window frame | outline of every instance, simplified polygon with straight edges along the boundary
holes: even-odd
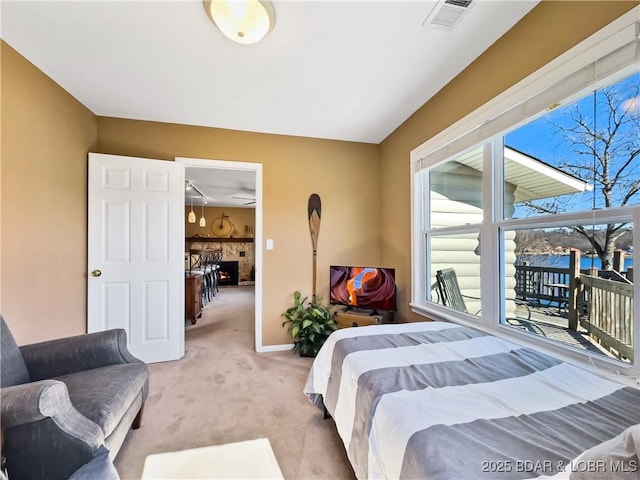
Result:
[[[504,219],[502,152],[504,131],[482,139],[483,125],[583,68],[640,37],[640,6],[638,6],[481,107],[413,150],[410,155],[411,189],[411,273],[412,283],[410,309],[420,315],[475,327],[519,342],[603,373],[618,374],[626,380],[640,379],[640,281],[634,281],[634,361],[630,365],[602,356],[590,354],[542,337],[527,334],[500,323],[504,294],[503,282],[493,295],[481,295],[482,316],[459,312],[427,300],[431,286],[428,244],[429,207],[424,200],[429,196],[429,169],[453,158],[470,146],[456,150],[456,142],[466,136],[479,138],[475,145],[484,144],[483,190],[490,193],[483,196],[483,220],[481,224],[437,228],[437,234],[479,231],[482,244],[480,263],[482,285],[492,285],[496,278],[502,278],[503,259],[502,238],[504,229],[557,226],[563,226],[583,222],[614,222],[632,219],[634,226],[634,266],[640,266],[640,206],[619,207],[611,211],[597,210],[518,219]],[[505,126],[508,131],[547,112],[541,111],[524,118],[520,122]],[[567,101],[566,96],[556,101]]]

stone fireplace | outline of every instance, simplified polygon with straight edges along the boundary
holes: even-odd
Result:
[[[193,237],[187,239],[185,245],[186,251],[193,250],[208,250],[223,249],[222,263],[234,261],[237,263],[237,278],[236,285],[250,285],[254,283],[253,272],[255,263],[254,246],[253,238],[213,238],[207,237],[201,238]]]

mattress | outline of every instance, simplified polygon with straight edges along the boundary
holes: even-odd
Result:
[[[342,329],[331,335],[313,362],[304,391],[309,399],[332,416],[357,478],[410,478],[465,479],[488,478],[520,479],[559,475],[601,474],[606,477],[638,478],[640,471],[637,460],[640,447],[640,390],[621,384],[537,351],[475,329],[444,322],[423,322]]]

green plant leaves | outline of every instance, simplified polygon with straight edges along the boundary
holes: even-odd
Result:
[[[293,338],[296,338],[298,335],[300,328],[298,325],[292,325],[290,329],[289,330]]]
[[[338,328],[329,309],[322,304],[322,299],[318,295],[316,303],[309,302],[305,305],[308,297],[302,298],[300,292],[296,291],[293,296],[294,298],[294,306],[289,308],[282,314],[286,319],[282,324],[283,327],[288,324],[288,330],[294,340],[295,349],[303,356],[315,356],[329,335]]]

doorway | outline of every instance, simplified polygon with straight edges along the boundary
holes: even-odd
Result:
[[[184,165],[187,170],[190,168],[218,170],[222,173],[235,171],[242,172],[247,172],[251,174],[254,181],[255,189],[254,197],[255,205],[254,209],[255,221],[254,231],[252,232],[254,244],[254,270],[253,274],[255,293],[255,307],[254,311],[255,325],[254,331],[255,333],[255,350],[259,353],[265,351],[262,342],[262,251],[261,247],[262,243],[262,164],[258,163],[204,159],[180,157],[176,157],[175,161]],[[244,195],[235,195],[241,197]]]

